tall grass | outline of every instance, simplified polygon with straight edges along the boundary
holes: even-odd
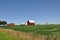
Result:
[[[60,37],[60,25],[41,25],[29,26],[23,26],[20,25],[16,26],[11,26],[13,27],[5,26],[1,26],[1,28],[13,29],[14,30],[25,32],[36,34],[41,35],[45,35],[55,37]]]

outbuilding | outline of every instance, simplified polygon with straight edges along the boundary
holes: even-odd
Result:
[[[35,21],[33,20],[28,20],[27,23],[27,25],[35,25]]]
[[[11,24],[7,24],[7,26],[15,26],[15,24],[13,23],[9,23]]]

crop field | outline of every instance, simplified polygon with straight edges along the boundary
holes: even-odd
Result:
[[[34,35],[46,35],[48,39],[49,37],[50,39],[50,37],[55,39],[53,40],[60,40],[60,25],[42,25],[30,26],[21,25],[17,25],[15,26],[0,26],[0,28],[9,29],[17,31],[19,31],[27,33],[32,33]],[[5,34],[2,34],[1,36],[1,32],[0,33],[0,39],[1,37],[2,36]],[[10,38],[7,34],[6,37],[8,36],[11,40],[11,36]],[[48,40],[47,38],[46,40]]]

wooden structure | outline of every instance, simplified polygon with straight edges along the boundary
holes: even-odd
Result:
[[[15,24],[13,23],[9,23],[11,24],[7,24],[7,26],[15,26]]]
[[[27,23],[27,25],[35,25],[35,21],[31,20],[28,20]]]

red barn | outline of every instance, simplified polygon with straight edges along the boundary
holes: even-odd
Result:
[[[33,20],[28,20],[27,23],[27,25],[35,25],[35,21]]]
[[[7,26],[15,26],[15,24],[13,23],[9,23],[11,24],[7,24]]]

